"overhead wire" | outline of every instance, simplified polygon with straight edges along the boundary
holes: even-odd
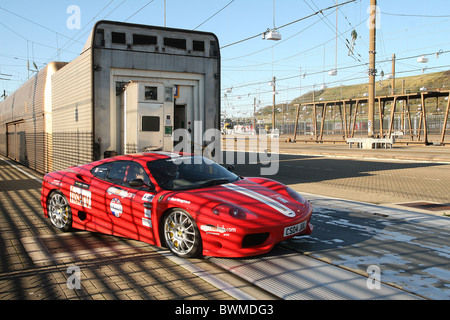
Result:
[[[276,63],[277,63],[281,61],[285,61],[293,58],[297,56],[302,55],[308,52],[315,50],[315,49],[323,47],[325,44],[334,40],[334,38],[332,38],[328,40],[313,47],[299,53],[297,53],[291,56],[275,61],[273,62]],[[249,67],[260,67],[260,66],[269,64],[269,62],[265,62],[267,63],[259,63],[261,64],[246,66]],[[359,64],[356,66],[363,66],[367,64],[365,64]],[[337,69],[340,70],[346,69],[342,67],[341,67]],[[308,72],[308,75],[316,74]],[[321,73],[324,71],[322,70],[318,72]],[[365,22],[361,22],[358,26],[363,23]],[[348,32],[348,30],[347,30],[343,33]],[[242,68],[242,66],[237,67],[240,68]]]
[[[277,62],[284,61],[291,58],[300,55],[298,54],[303,54],[314,49],[315,48],[323,46],[326,43],[333,40],[334,38],[321,44],[315,47],[301,53],[294,55],[293,56],[276,61]],[[278,81],[283,81],[295,78],[299,78],[303,75],[296,74],[296,75],[288,77],[278,78]],[[337,23],[336,25],[336,29],[334,30],[337,34],[336,35],[336,40],[337,42],[337,37],[341,38],[344,33],[338,33],[337,27]],[[326,72],[322,70],[323,71],[315,72],[309,72],[308,75],[320,74]],[[355,29],[348,20],[347,17],[345,17],[347,21],[352,29]],[[336,82],[344,82],[349,80],[342,79]],[[241,86],[232,86],[235,88],[244,87],[247,85],[243,85]],[[259,66],[269,64],[267,63],[257,64],[256,66]],[[247,55],[239,57],[237,58],[240,58],[254,54],[255,53],[252,53]],[[322,21],[325,19],[322,16],[320,21],[319,19],[317,22]],[[257,82],[259,83],[253,83],[249,85],[254,85],[258,84],[259,85],[261,83]],[[361,62],[361,59],[359,59],[355,58],[356,61]],[[328,22],[328,18],[326,18],[329,14],[325,15],[324,16]],[[256,51],[256,53],[265,50],[264,48],[263,50]],[[360,23],[359,22],[358,26],[362,24],[364,21]],[[348,68],[353,68],[356,66],[351,66]],[[324,21],[324,22],[328,27],[328,24]],[[345,45],[345,40],[340,39],[344,42]],[[339,68],[339,70],[344,70],[341,68]],[[360,58],[362,56],[358,54]],[[336,11],[336,16],[337,14],[337,9]],[[272,47],[272,48],[276,45],[270,47]],[[364,64],[362,65],[366,65],[368,64]],[[255,67],[255,65],[251,66]],[[356,79],[352,79],[350,80],[354,80]],[[333,83],[335,82],[331,82],[329,83]],[[335,7],[339,8],[338,6]],[[335,64],[337,65],[336,61]],[[312,10],[311,6],[310,7]],[[278,90],[281,91],[283,90]]]
[[[74,53],[67,50],[68,48],[76,43],[81,44],[80,39],[85,36],[86,32],[82,34],[77,38],[76,37],[88,26],[103,12],[115,1],[111,0],[108,4],[101,9],[90,21],[77,32],[74,36],[70,37],[63,35],[51,29],[24,17],[3,8],[0,8],[12,14],[38,26],[62,36],[69,39],[61,48],[56,48],[56,53],[48,59],[43,59],[44,65],[58,57],[61,51],[67,52],[73,54],[80,54],[78,53]],[[50,46],[40,43],[35,42],[28,39],[24,36],[19,34],[10,28],[1,23],[5,27],[27,41],[28,42],[34,43],[54,49],[55,47]],[[103,19],[119,8],[123,3],[128,0],[123,0],[120,4],[113,8]],[[90,30],[86,31],[90,33]]]
[[[276,61],[271,62],[261,63],[255,65],[245,66],[248,67],[258,67],[274,63],[278,63],[282,61],[286,61],[298,56],[304,54],[324,45],[325,44],[335,39],[336,38],[332,38],[332,39],[325,41],[325,42],[318,45],[309,49],[293,55]],[[361,21],[358,25],[354,26],[348,21],[347,17],[346,18],[351,28],[345,31],[338,34],[339,37],[341,37],[346,33],[349,31],[359,27],[361,24],[365,23],[365,20]],[[273,48],[273,46],[268,48],[267,48],[242,56],[232,58],[228,59],[223,59],[223,61],[227,61],[241,58],[249,56],[271,48]],[[297,33],[285,40],[291,39],[294,36],[299,34],[307,29],[313,25],[323,20],[321,17],[321,20],[319,20]],[[334,12],[330,12],[329,14],[323,16],[325,16],[326,17]],[[361,59],[355,59],[356,61],[361,62]],[[342,68],[338,68],[339,71]],[[361,57],[360,53],[358,56]],[[278,43],[274,45],[274,46],[278,44]]]
[[[251,53],[237,57],[230,58],[226,59],[222,59],[222,61],[227,61],[239,59],[241,58],[250,56],[273,48],[285,42],[302,33],[316,24],[320,22],[320,20],[317,20],[308,26],[298,32],[287,38],[283,40],[279,41],[271,46],[267,47]],[[267,62],[269,63],[264,63],[260,65],[267,64],[272,64],[272,62]],[[332,14],[332,12],[331,11],[328,15]],[[274,61],[274,63],[278,62],[279,61]]]
[[[140,12],[146,7],[154,1],[155,0],[152,0],[150,1],[135,12],[129,17],[123,21],[125,22],[127,21]]]
[[[431,53],[421,54],[398,58],[396,58],[396,61],[400,61],[417,58],[417,57],[424,56],[434,55],[437,53],[435,52],[429,52]],[[233,86],[233,89],[240,88],[248,86],[252,86],[267,83],[263,81],[259,81],[261,82],[257,82],[239,85],[237,86]],[[302,76],[300,75],[296,75],[292,76],[280,78],[277,78],[277,82],[293,79]],[[355,68],[363,66],[366,64],[356,64],[358,65],[354,65],[346,67],[343,67],[339,70]],[[321,74],[325,71],[322,70],[321,71],[311,72],[313,73],[308,73],[308,76],[319,74]],[[386,59],[384,60],[378,61],[378,63],[389,62],[392,60],[390,59]],[[450,50],[446,50],[439,53],[443,54],[446,53],[450,53]],[[338,80],[333,82],[328,82],[330,83],[341,82],[341,80]],[[414,71],[419,71],[422,69],[417,69]],[[401,71],[396,72],[400,74]],[[435,68],[437,67],[432,67]],[[433,68],[428,68],[431,69]],[[221,89],[224,90],[226,89]]]
[[[323,12],[337,7],[335,5],[325,8],[306,16],[277,27],[277,29],[280,29],[299,22],[319,14]],[[265,32],[262,32],[255,35],[242,39],[226,45],[223,46],[219,49],[222,49],[241,43],[252,39],[258,37],[262,36]],[[350,0],[348,1],[340,4],[337,6],[342,6],[349,3],[355,2],[357,0]]]
[[[286,80],[302,76],[297,74],[297,75],[290,77],[278,78],[277,81],[281,81]],[[391,58],[387,58],[376,63],[380,64],[387,63],[392,61],[392,59]],[[415,56],[410,56],[402,58],[398,58],[395,60],[398,60],[409,59],[413,57],[418,57],[422,55],[413,55]],[[353,68],[361,66],[367,65],[367,63],[361,63],[363,64],[353,65],[346,68]],[[249,84],[248,83],[249,86],[256,85],[260,84],[265,82],[257,82]],[[247,86],[246,84],[245,84],[237,86],[233,86],[233,88],[239,88]],[[354,29],[356,28],[350,23],[350,22],[346,16],[345,17],[350,26]],[[257,65],[253,65],[250,67],[254,67],[264,65],[269,63],[262,63]],[[308,73],[308,75],[322,73],[325,71],[318,71],[320,72]],[[286,60],[286,58],[282,59],[277,61],[277,62]],[[238,57],[236,58],[240,58],[248,56],[249,55],[247,55]],[[433,53],[425,54],[426,55],[432,54],[436,54],[434,51]],[[358,26],[365,22],[363,21],[362,21]],[[384,37],[383,40],[382,38],[383,42],[382,44],[384,44]],[[340,83],[344,80],[339,80]],[[356,60],[360,62],[362,61],[360,60]],[[415,71],[420,70],[422,69],[418,69]],[[259,52],[263,50],[258,51]],[[449,51],[444,51],[447,52]],[[386,52],[385,55],[386,57]]]
[[[92,31],[90,29],[83,33],[75,40],[74,39],[98,17],[102,12],[106,10],[107,7],[111,5],[111,3],[115,0],[112,0],[102,9],[87,23],[71,38],[71,40],[64,45],[63,48],[67,48],[73,45],[75,43],[69,43],[72,41],[76,41],[80,39],[86,35],[88,33]],[[122,2],[120,3],[115,7],[105,16],[102,18],[104,19],[126,2],[128,0],[122,0]],[[49,61],[53,61],[58,54],[58,53],[50,57]]]
[[[201,26],[207,22],[222,11],[234,2],[236,0],[233,0],[228,3],[228,4],[223,7],[218,11],[211,16],[196,27],[192,30],[195,30],[199,28]]]
[[[381,14],[393,16],[406,17],[410,17],[429,18],[449,18],[450,16],[450,15],[431,15],[413,14],[394,13],[383,12],[380,12]]]
[[[321,19],[328,28],[334,32],[335,31],[333,27],[332,28],[333,23],[326,17],[328,16],[324,16],[323,19],[321,16]],[[342,39],[342,37],[343,33],[340,33],[338,38],[347,46],[347,43],[345,39],[346,38]],[[353,55],[350,56],[356,60],[356,61],[361,62],[361,59],[356,57]],[[318,9],[318,7],[314,1],[312,0],[311,0],[312,4]],[[314,7],[313,9],[305,0],[304,1],[314,12]],[[356,54],[360,57],[362,56],[358,53]],[[353,50],[356,52],[356,49]],[[337,25],[336,23],[336,27],[337,29]]]
[[[54,33],[59,36],[61,36],[68,39],[72,39],[70,37],[60,33],[59,32],[45,26],[41,24],[30,19],[20,15],[4,8],[0,7],[0,9],[5,11],[19,18],[29,22],[42,28],[46,30]],[[80,43],[82,44],[81,41]]]
[[[353,81],[358,81],[366,79],[366,76],[359,77],[354,77],[345,79],[335,80],[337,81],[328,82],[331,84],[348,82]],[[282,89],[277,89],[277,92],[283,92],[289,90],[296,90],[301,88],[298,85],[293,87],[289,87]],[[423,70],[421,68],[417,68],[412,70],[406,70],[397,72],[397,74],[402,74],[415,72]],[[429,67],[428,70],[445,69],[449,69],[450,65],[440,65],[442,66]],[[271,99],[262,100],[259,98],[260,104],[266,104],[270,105],[272,103]],[[273,93],[271,89],[266,90],[258,92],[258,95]],[[241,97],[248,95],[246,94],[242,94],[240,95],[232,96],[228,96],[227,99],[232,100],[240,96]],[[311,84],[313,85],[302,86],[301,89],[309,88],[313,88],[319,86],[316,84]],[[248,105],[248,103],[238,104],[239,105],[234,104],[233,107],[246,106]],[[284,101],[279,102],[279,104],[290,102],[292,102],[292,99],[287,99]],[[251,96],[256,94],[247,94]]]

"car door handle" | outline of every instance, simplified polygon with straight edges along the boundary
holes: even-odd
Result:
[[[142,205],[146,208],[151,209],[152,207],[152,203],[148,202],[146,202]]]

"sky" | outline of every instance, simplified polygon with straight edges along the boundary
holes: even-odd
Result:
[[[80,54],[92,28],[97,20],[112,20],[143,24],[212,32],[217,35],[221,49],[222,112],[228,117],[247,117],[252,115],[254,101],[259,108],[272,104],[273,88],[269,84],[275,76],[276,82],[276,103],[288,103],[301,95],[313,90],[368,82],[369,40],[369,30],[368,25],[370,0],[356,0],[345,5],[346,0],[94,0],[44,0],[38,1],[12,0],[0,0],[0,93],[11,94],[34,73],[35,65],[39,70],[52,61],[70,61]],[[450,10],[447,0],[377,0],[378,18],[376,36],[377,81],[381,84],[382,74],[387,75],[391,73],[391,55],[396,54],[396,77],[421,75],[450,69]],[[277,41],[263,39],[261,34],[269,29],[277,29],[283,39]],[[420,63],[416,60],[423,54],[428,58],[428,63]],[[350,52],[353,29],[358,35]],[[337,69],[337,75],[329,75],[331,69]],[[341,3],[338,10],[329,8]]]

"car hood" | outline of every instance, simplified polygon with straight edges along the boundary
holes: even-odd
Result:
[[[172,197],[174,201],[189,203],[194,205],[199,203],[203,208],[207,203],[207,207],[212,208],[219,204],[225,204],[237,206],[257,216],[259,220],[275,220],[279,221],[296,217],[303,214],[307,210],[308,202],[304,205],[290,198],[285,191],[286,187],[276,183],[277,187],[275,191],[268,187],[252,181],[248,179],[244,179],[231,183],[223,184],[211,187],[196,189],[177,193]]]

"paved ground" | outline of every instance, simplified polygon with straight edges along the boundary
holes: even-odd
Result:
[[[349,147],[343,144],[293,143],[280,142],[279,147],[280,155],[277,173],[273,178],[291,186],[298,191],[309,193],[377,204],[383,204],[394,205],[421,201],[442,204],[450,204],[450,194],[447,189],[450,184],[450,147],[434,146],[395,146],[391,149],[374,149],[368,150]],[[248,176],[253,175],[259,175],[261,166],[248,165],[248,161],[243,165],[236,165],[238,173]],[[242,150],[236,141],[237,148],[228,148],[235,150]],[[440,213],[427,210],[423,212],[438,214]]]
[[[151,247],[138,242],[101,235],[94,235],[84,238],[82,232],[76,236],[84,241],[79,248],[73,248],[70,237],[55,232],[42,215],[40,201],[40,182],[32,177],[37,175],[24,167],[18,170],[0,159],[0,300],[96,299],[109,300],[127,299],[164,300],[224,300],[233,299],[241,294],[247,294],[260,299],[273,299],[274,297],[237,278],[230,278],[220,269],[201,259],[189,261],[189,265],[182,265]],[[282,153],[293,154],[280,157],[283,161],[278,178],[305,192],[368,202],[393,204],[406,201],[419,200],[418,193],[424,200],[450,204],[448,192],[450,165],[450,151],[449,147],[423,146],[403,146],[385,150],[372,150],[350,149],[345,145],[330,145],[311,143],[282,143],[279,148]],[[416,187],[400,188],[410,193],[395,193],[401,175]],[[81,288],[71,288],[69,281],[76,276],[74,265],[80,272]],[[232,291],[219,289],[221,279],[232,284]],[[293,174],[303,172],[310,174],[303,181]],[[204,271],[216,278],[213,282],[205,280]],[[51,243],[52,238],[63,244],[59,247]],[[341,161],[333,165],[329,158]],[[356,165],[358,175],[348,174],[354,171]],[[408,161],[422,161],[418,165]],[[367,163],[360,159],[370,159]],[[315,168],[323,168],[320,173]]]
[[[450,194],[447,189],[450,184],[450,148],[438,146],[396,146],[391,149],[366,150],[362,149],[349,148],[345,145],[319,145],[295,143],[280,143],[280,152],[301,155],[312,155],[312,157],[305,161],[309,168],[317,168],[321,165],[327,168],[320,173],[313,169],[306,175],[305,180],[295,185],[299,190],[310,193],[378,204],[391,204],[408,203],[416,201],[432,202],[442,204],[450,204]],[[323,156],[328,158],[316,158],[316,156]],[[437,213],[432,211],[426,211],[430,213]]]
[[[395,145],[391,148],[365,149],[360,149],[353,146],[351,149],[347,144],[339,143],[334,144],[330,143],[301,142],[293,143],[283,141],[286,139],[280,139],[280,152],[284,153],[309,154],[328,156],[339,157],[362,159],[376,159],[404,161],[410,161],[441,162],[450,163],[450,145],[445,146],[421,145]]]
[[[235,277],[225,274],[223,270],[202,259],[192,259],[187,262],[180,262],[159,249],[140,242],[92,233],[79,232],[63,234],[52,229],[48,220],[43,217],[40,202],[40,180],[33,177],[36,173],[15,164],[20,170],[0,159],[0,300],[59,300],[63,299],[90,300],[231,300],[241,295],[263,299],[270,299],[274,297]],[[229,294],[221,288],[221,280],[233,285]]]

